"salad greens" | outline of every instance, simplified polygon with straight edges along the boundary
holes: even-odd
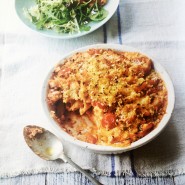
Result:
[[[37,29],[51,29],[56,31],[60,33],[74,33],[84,31],[88,31],[92,28],[87,24],[92,21],[96,22],[97,21],[101,21],[107,17],[108,13],[98,1],[99,0],[88,0],[84,1],[80,0],[36,0],[36,5],[31,7],[28,9],[24,8],[24,12],[26,16],[30,21],[36,25]]]

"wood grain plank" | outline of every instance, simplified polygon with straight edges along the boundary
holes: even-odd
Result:
[[[144,185],[142,184],[151,185],[174,185],[173,178],[171,177],[158,177],[152,178],[148,177],[150,178],[145,177],[147,178],[135,177],[131,177],[125,176],[127,177],[117,177],[116,180],[116,184],[125,185]]]
[[[156,177],[154,178],[136,178],[136,184],[140,185],[144,184],[153,185],[174,185],[173,178],[171,177]]]
[[[17,178],[9,178],[5,179],[7,178],[3,179],[0,179],[0,185],[19,185],[20,178],[23,178],[21,177]]]
[[[174,177],[174,181],[175,185],[185,185],[185,175],[181,175]]]
[[[45,185],[45,178],[46,174],[39,174],[37,175],[29,175],[14,177],[15,178],[0,179],[0,185]]]
[[[59,174],[47,174],[46,179],[47,185],[75,185],[91,184],[91,183],[85,176],[80,173],[61,173]]]
[[[13,178],[4,179],[0,179],[0,185],[93,185],[85,176],[80,173],[59,173],[57,174],[42,174],[26,176],[22,176]],[[111,178],[113,177],[100,176],[96,176],[92,174],[98,180],[105,185],[144,185],[142,184],[151,185],[184,185],[185,183],[185,175],[172,178],[174,177],[161,177],[151,178],[127,177],[129,176],[124,177],[124,176],[117,177]]]
[[[105,185],[110,185],[108,184],[113,185],[125,185],[125,179],[124,178],[116,177],[117,178],[113,177],[99,176],[98,179],[99,177],[99,181]]]
[[[161,177],[157,178],[157,181],[159,185],[174,185],[174,182],[173,177],[162,177],[160,178]]]
[[[147,178],[143,178],[127,177],[121,176],[122,177],[117,177],[111,178],[113,177],[100,176],[96,176],[92,174],[94,177],[102,183],[106,185],[141,185],[145,184],[150,185],[174,185],[173,177],[165,177]],[[62,184],[73,185],[92,185],[92,183],[84,176],[80,173],[68,173],[70,174],[61,173],[56,176],[49,174],[47,176],[47,185],[58,185]]]

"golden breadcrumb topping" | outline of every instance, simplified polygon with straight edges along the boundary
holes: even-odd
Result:
[[[126,146],[143,137],[156,127],[165,113],[167,104],[167,91],[164,83],[160,76],[154,69],[151,59],[137,52],[122,52],[109,49],[90,49],[87,51],[77,53],[70,57],[64,60],[64,63],[56,66],[52,76],[49,81],[47,100],[50,109],[51,115],[61,126],[68,133],[80,140],[96,144],[116,146]]]
[[[33,139],[34,139],[44,132],[44,129],[36,126],[28,126],[24,128],[24,133],[26,136],[27,137],[32,140]]]

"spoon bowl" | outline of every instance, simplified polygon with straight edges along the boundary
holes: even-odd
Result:
[[[23,132],[24,138],[27,144],[34,153],[40,157],[45,160],[52,160],[61,159],[65,162],[67,162],[82,173],[92,182],[96,185],[102,185],[101,183],[91,176],[88,172],[84,170],[70,159],[69,157],[64,154],[62,142],[52,133],[44,128],[33,125],[29,125],[25,127],[24,126]]]
[[[54,134],[43,128],[37,126],[29,125],[25,127],[23,132],[25,140],[29,147],[39,156],[45,160],[55,160],[62,156],[60,155],[63,154],[63,146],[61,142]]]

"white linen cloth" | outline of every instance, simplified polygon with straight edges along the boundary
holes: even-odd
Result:
[[[131,152],[124,153],[119,155],[102,155],[89,152],[74,146],[67,145],[67,151],[72,160],[81,166],[82,168],[91,170],[103,175],[119,175],[124,174],[146,176],[178,175],[185,173],[185,112],[185,23],[184,19],[185,15],[185,1],[179,0],[121,0],[120,5],[118,10],[109,22],[105,26],[90,34],[76,39],[68,40],[53,39],[45,37],[33,32],[20,22],[15,14],[14,7],[14,2],[10,0],[1,1],[0,10],[1,14],[0,31],[0,60],[1,68],[0,109],[0,177],[10,177],[22,174],[33,174],[45,172],[71,172],[76,170],[67,164],[56,162],[47,162],[34,155],[24,142],[22,131],[24,126],[28,124],[36,124],[51,130],[41,104],[41,94],[43,82],[49,69],[61,59],[63,55],[77,48],[87,45],[106,42],[109,43],[118,43],[135,47],[141,50],[149,56],[162,64],[166,69],[171,77],[175,87],[176,99],[175,109],[169,124],[165,130],[155,140],[144,146]]]

